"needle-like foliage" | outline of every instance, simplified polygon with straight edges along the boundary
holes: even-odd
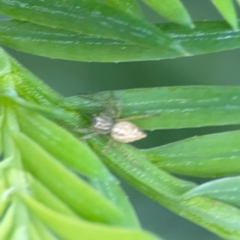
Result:
[[[192,138],[162,146],[144,150],[135,148],[130,145],[114,142],[109,145],[109,136],[98,135],[84,142],[78,139],[82,136],[77,129],[90,129],[91,122],[86,116],[100,113],[105,110],[101,102],[105,100],[104,93],[65,98],[46,85],[30,73],[0,48],[0,149],[1,153],[0,170],[0,239],[6,240],[10,239],[51,240],[63,239],[104,240],[113,239],[156,240],[161,238],[141,229],[134,210],[116,178],[110,173],[109,168],[115,172],[137,189],[176,213],[206,228],[225,239],[236,240],[240,239],[240,218],[239,201],[239,176],[239,162],[240,158],[239,131],[221,133]],[[214,4],[227,21],[192,22],[190,15],[179,0],[164,1],[146,0],[142,1],[164,17],[176,23],[153,24],[145,20],[142,11],[135,0],[118,0],[56,1],[18,0],[14,1],[0,0],[0,13],[9,18],[0,21],[0,44],[25,52],[48,57],[80,61],[110,62],[152,60],[171,58],[221,51],[240,47],[240,36],[234,6],[231,1],[213,0]],[[186,87],[170,87],[113,91],[113,95],[121,106],[121,118],[131,117],[133,122],[141,129],[148,130],[240,124],[240,87],[190,86]],[[174,177],[171,173],[190,176],[223,178],[200,185]]]

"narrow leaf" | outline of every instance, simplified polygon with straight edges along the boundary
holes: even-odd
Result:
[[[194,24],[193,24],[189,14],[184,6],[181,2],[180,0],[141,0],[144,2],[154,10],[166,18],[179,24],[181,24],[192,28],[193,26],[194,28]]]
[[[77,34],[67,30],[55,29],[34,24],[18,21],[0,20],[0,43],[13,48],[17,50],[29,53],[52,58],[65,59],[78,61],[109,62],[155,60],[174,58],[184,56],[203,54],[239,48],[240,46],[240,32],[231,30],[225,21],[211,21],[195,22],[196,28],[190,29],[173,24],[158,24],[157,27],[180,43],[184,48],[186,52],[184,54],[171,50],[167,46],[143,48],[137,45],[129,44],[119,41],[100,38],[96,38],[86,35]]]
[[[223,125],[238,124],[240,123],[240,87],[234,86],[179,86],[175,87],[168,87],[133,89],[117,91],[113,92],[113,98],[121,107],[121,116],[118,118],[126,118],[130,119],[140,127],[147,130],[162,129],[179,128]],[[103,96],[104,92],[100,92],[100,93],[87,96],[91,99],[98,99],[94,105],[85,101],[88,111],[94,113],[99,112],[99,108],[105,100]],[[73,108],[84,107],[81,98],[77,96],[77,97],[66,98],[66,105],[69,104]]]
[[[0,226],[1,231],[0,232],[0,239],[8,239],[12,231],[14,221],[15,211],[15,206],[12,204],[7,210],[6,214],[3,217],[3,219],[1,219]]]
[[[240,238],[240,210],[223,203],[204,197],[197,197],[186,200],[182,200],[179,194],[188,188],[191,189],[194,185],[188,182],[175,179],[175,181],[168,175],[161,170],[157,170],[152,164],[148,163],[145,157],[140,152],[125,145],[115,144],[104,154],[103,160],[111,169],[136,188],[153,199],[181,216],[186,218],[204,227],[226,239],[237,240]],[[95,138],[88,141],[92,145],[96,152],[100,152],[105,141],[100,141],[100,138]]]
[[[183,195],[183,197],[187,199],[190,198],[197,196],[205,196],[225,202],[233,205],[240,206],[240,177],[238,176],[236,177],[229,177],[211,181],[203,184],[191,190]]]
[[[7,186],[4,178],[2,172],[1,168],[0,170],[1,175],[0,182],[0,218],[1,220],[2,216],[6,210],[9,203],[8,193],[10,193],[10,189],[7,189]]]
[[[229,24],[235,31],[238,29],[238,21],[237,14],[235,8],[235,7],[232,0],[212,0],[212,2],[221,14]]]
[[[77,139],[71,134],[53,122],[33,112],[27,111],[18,107],[18,119],[21,130],[33,139],[52,155],[60,161],[77,171],[83,175],[91,177],[102,178],[108,175],[107,169],[105,167],[100,161],[96,154],[83,142],[82,142]],[[50,141],[46,141],[47,138]]]
[[[107,222],[113,224],[123,224],[124,214],[119,209],[98,193],[82,180],[69,171],[48,153],[29,138],[21,133],[13,133],[18,147],[21,153],[23,162],[28,171],[32,173],[32,175],[46,186],[57,196],[68,205],[78,214],[84,218],[94,221]]]
[[[41,237],[41,240],[43,239],[46,240],[59,240],[44,223],[41,219],[38,218],[35,214],[31,214],[31,222],[28,226],[30,236],[32,233],[32,231],[37,232],[37,235]]]
[[[133,175],[136,181],[142,184],[143,189],[145,185],[151,184],[151,188],[155,189],[155,191],[158,191],[161,196],[166,196],[177,197],[196,186],[194,183],[182,180],[175,177],[156,167],[152,164],[147,161],[144,156],[139,150],[127,145],[114,142],[109,148],[107,152],[103,155],[106,155],[108,160],[106,165],[110,167],[114,167],[114,170],[126,176],[128,172]],[[102,152],[103,146],[105,146],[108,141],[107,139],[104,139],[100,136],[89,140],[89,142],[95,151],[100,154]],[[147,169],[143,175],[142,172],[145,169]],[[131,183],[130,179],[127,181]],[[112,155],[115,158],[111,158]],[[126,174],[123,173],[126,172]]]
[[[143,18],[143,15],[140,8],[137,3],[136,0],[105,0],[105,2],[121,10],[134,17],[141,19]]]
[[[191,138],[180,141],[162,146],[145,150],[142,150],[150,161],[162,169],[174,173],[186,175],[190,176],[207,177],[226,176],[236,174],[240,174],[240,148],[239,144],[240,140],[240,131],[233,131],[231,132],[227,132],[196,137]]]
[[[99,37],[117,39],[142,45],[150,46],[152,45],[157,46],[166,44],[171,48],[181,51],[180,45],[151,24],[147,22],[134,18],[123,12],[106,4],[94,0],[82,1],[70,0],[61,2],[53,0],[44,1],[32,0],[18,0],[11,2],[4,0],[0,0],[0,13],[7,15],[19,20],[27,21],[51,27],[64,29]]]
[[[35,179],[29,174],[28,173],[27,178],[29,185],[30,190],[31,188],[31,193],[34,198],[38,201],[45,205],[53,210],[54,210],[65,215],[67,215],[75,217],[77,216],[67,205],[58,198],[48,189],[45,186]]]
[[[124,239],[129,240],[155,240],[160,239],[153,235],[144,231],[127,229],[122,228],[110,227],[106,225],[95,224],[78,220],[73,218],[67,217],[63,215],[53,211],[45,207],[41,204],[27,196],[22,196],[22,198],[31,210],[37,215],[54,231],[64,239],[73,239],[71,240],[79,239],[80,235],[82,240],[95,240],[97,239],[102,240],[109,239],[120,240]]]
[[[27,99],[31,100],[36,103],[43,104],[47,107],[52,107],[57,105],[63,98],[56,92],[31,73],[25,68],[21,65],[4,51],[3,48],[0,48],[0,79],[1,77],[0,86],[0,98],[7,96],[12,97],[12,98],[17,97],[17,92],[20,96],[24,96]],[[12,88],[14,84],[15,88]]]
[[[1,47],[0,50],[0,77],[5,76],[3,75],[7,74],[11,72],[11,66],[9,57]],[[0,24],[1,26],[1,22],[0,20]]]
[[[63,121],[65,126],[70,126],[68,122],[74,125],[80,124],[81,120],[80,115],[78,111],[70,111],[68,106],[58,107],[61,102],[62,97],[57,94],[40,81],[40,80],[33,76],[13,59],[10,59],[15,73],[14,77],[10,76],[11,86],[16,84],[18,93],[20,96],[22,95],[35,103],[27,101],[19,97],[13,96],[11,91],[7,91],[1,96],[1,100],[9,102],[13,105],[21,106],[21,110],[19,114],[19,120],[25,124],[19,125],[27,127],[25,132],[30,132],[29,135],[34,139],[54,156],[76,172],[89,177],[94,177],[94,179],[90,179],[97,191],[107,197],[114,205],[119,207],[125,214],[126,225],[139,228],[139,223],[135,213],[130,203],[118,182],[99,160],[97,156],[83,143],[80,142],[62,128],[61,128],[54,123],[38,115],[35,112],[49,116],[55,120]],[[9,123],[9,129],[15,124]],[[16,116],[13,116],[13,122],[16,121]],[[24,108],[26,108],[31,111],[25,111]],[[49,141],[45,141],[47,137]],[[84,162],[80,160],[84,158]],[[18,128],[13,131],[18,131]],[[68,150],[67,146],[71,147]],[[11,149],[11,155],[13,152]]]
[[[42,240],[43,239],[42,237],[38,232],[36,228],[34,227],[32,223],[29,223],[27,227],[29,240],[30,239],[38,240]],[[44,239],[49,240],[51,239],[48,238],[44,238]]]
[[[9,202],[5,200],[4,202],[1,198],[0,205],[0,219],[1,219],[3,214],[7,208],[8,203]]]
[[[25,111],[19,109],[19,122],[21,129],[33,139],[56,158],[74,170],[82,175],[89,177],[88,181],[94,182],[94,187],[103,194],[118,207],[121,208],[126,215],[126,219],[130,225],[138,227],[139,225],[138,220],[133,209],[124,192],[120,187],[118,182],[109,172],[92,150],[84,143],[78,140],[65,130],[54,123],[32,112]],[[50,140],[46,142],[46,138]]]
[[[184,56],[185,54],[177,52],[169,48],[167,44],[164,46],[146,48],[141,46],[125,43],[121,41],[100,38],[87,35],[81,35],[70,31],[54,28],[47,27],[30,23],[19,21],[0,20],[0,43],[19,50],[33,54],[55,58],[82,61],[116,62],[130,60],[143,60],[149,58],[161,59],[165,56],[171,57],[178,56]],[[17,35],[18,41],[16,38]]]

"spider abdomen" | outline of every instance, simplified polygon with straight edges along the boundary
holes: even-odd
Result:
[[[119,142],[127,143],[136,141],[146,137],[147,136],[146,133],[141,130],[134,124],[130,122],[126,121],[121,121],[116,123],[112,126],[110,134],[113,139]]]

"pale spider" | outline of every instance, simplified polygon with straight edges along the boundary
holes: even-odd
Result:
[[[131,122],[127,121],[129,119],[121,119],[114,121],[114,119],[103,112],[103,113],[98,114],[100,115],[94,117],[92,127],[97,133],[104,134],[109,134],[113,140],[124,143],[128,143],[136,141],[146,137],[147,136],[145,132],[144,132]]]
[[[132,120],[147,117],[150,115],[144,115],[128,117],[128,118],[119,119],[119,116],[121,112],[118,108],[118,114],[114,113],[113,109],[107,109],[106,111],[102,112],[98,115],[93,117],[91,128],[93,132],[84,136],[79,139],[84,140],[94,137],[96,135],[100,134],[107,135],[109,134],[111,138],[112,139],[118,142],[124,143],[128,143],[136,141],[146,137],[148,135],[133,123],[128,120]],[[86,133],[86,130],[76,129],[76,131],[84,133]],[[118,115],[116,116],[113,115]]]

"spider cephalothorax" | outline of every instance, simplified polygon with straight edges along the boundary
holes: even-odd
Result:
[[[94,117],[93,120],[92,126],[94,130],[95,130],[101,134],[106,134],[110,133],[111,129],[114,124],[112,117],[109,116],[103,113],[99,114],[99,115]]]

